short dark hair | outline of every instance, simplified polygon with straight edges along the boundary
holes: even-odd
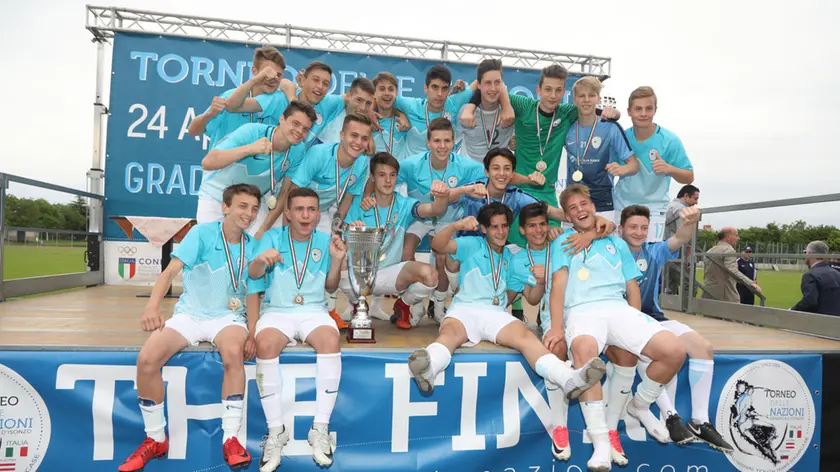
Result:
[[[262,196],[261,190],[256,185],[242,183],[238,183],[227,187],[223,192],[223,196],[222,198],[225,205],[229,206],[233,203],[233,199],[236,195],[245,194],[255,197],[259,203]]]
[[[699,188],[691,184],[687,184],[682,187],[677,194],[677,198],[681,198],[687,195],[692,196],[698,192],[699,192]]]
[[[505,147],[494,147],[489,150],[485,156],[483,162],[485,170],[489,170],[490,164],[493,158],[500,156],[507,158],[510,162],[513,168],[517,167],[516,166],[516,158],[513,152],[509,149]]]
[[[372,81],[365,77],[358,77],[352,81],[349,91],[352,92],[357,89],[359,89],[372,95],[375,93],[375,87]]]
[[[376,167],[379,165],[385,165],[390,166],[399,172],[400,165],[398,160],[394,156],[387,152],[378,152],[371,158],[370,163],[370,171],[371,175],[375,175]]]
[[[620,215],[620,225],[624,225],[628,219],[634,216],[640,216],[644,217],[650,221],[650,211],[648,207],[640,205],[631,205],[624,208]]]
[[[298,187],[290,191],[287,200],[287,209],[291,207],[291,203],[294,198],[303,197],[314,197],[320,201],[318,193],[311,189],[307,187]]]
[[[432,80],[436,79],[442,81],[448,85],[452,83],[452,75],[449,69],[442,65],[435,65],[429,69],[426,75],[425,81],[425,85],[429,85]]]
[[[486,227],[490,227],[492,216],[505,215],[508,226],[512,223],[513,217],[512,210],[506,205],[499,202],[491,202],[480,209],[478,213],[477,220],[479,224]]]
[[[485,59],[478,64],[477,69],[477,79],[480,83],[484,74],[487,72],[494,71],[498,71],[502,74],[502,61],[499,59]]]
[[[519,212],[519,226],[524,229],[529,219],[542,217],[548,220],[548,205],[544,202],[540,201],[538,202],[531,203],[522,207]]]
[[[390,83],[396,87],[398,87],[398,81],[395,75],[389,72],[380,72],[373,78],[373,83],[375,87],[380,81],[386,81]]]
[[[370,119],[367,115],[357,112],[346,114],[342,127],[342,131],[346,129],[350,122],[357,122],[372,128],[372,123]]]
[[[315,110],[313,106],[309,104],[299,100],[294,100],[289,103],[287,107],[283,113],[283,117],[287,119],[290,118],[293,113],[297,112],[301,112],[305,114],[310,120],[314,124],[317,120],[317,115]]]
[[[427,139],[431,139],[432,131],[447,131],[451,132],[454,140],[454,129],[452,124],[450,120],[444,117],[439,117],[432,120],[429,124],[427,131]]]
[[[538,85],[541,86],[543,83],[544,78],[555,78],[564,80],[564,85],[568,75],[568,71],[561,65],[557,64],[553,64],[542,69]]]
[[[332,76],[332,70],[330,66],[323,62],[319,61],[313,61],[305,68],[304,73],[304,77],[306,77],[314,70],[322,70],[326,72]]]

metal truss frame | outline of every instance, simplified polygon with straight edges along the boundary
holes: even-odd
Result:
[[[290,48],[309,49],[395,57],[407,59],[451,62],[475,64],[486,58],[502,59],[506,67],[521,69],[540,69],[554,63],[563,65],[571,75],[594,75],[603,81],[611,76],[611,58],[595,56],[511,48],[415,38],[309,28],[286,24],[282,25],[146,11],[114,7],[103,7],[87,5],[86,27],[94,36],[94,41],[101,42],[113,37],[116,32],[162,35]]]

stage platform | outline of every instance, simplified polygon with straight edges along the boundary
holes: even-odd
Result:
[[[0,348],[13,349],[24,346],[37,346],[51,348],[91,348],[100,347],[130,349],[139,349],[149,335],[140,329],[140,321],[147,298],[138,298],[137,294],[147,294],[151,287],[98,286],[0,303]],[[738,353],[743,352],[791,353],[804,352],[840,352],[840,342],[774,329],[679,313],[667,313],[669,317],[687,324],[712,342],[718,352]],[[435,339],[439,324],[427,317],[417,327],[408,331],[399,329],[389,322],[374,320],[377,344],[348,344],[342,335],[344,349],[386,348],[391,349],[412,349],[426,346]],[[162,310],[171,316],[172,308],[177,299],[168,297],[162,303]],[[533,324],[537,309],[526,304],[526,316]],[[382,304],[385,311],[390,313],[394,299],[384,298]],[[484,342],[474,348],[502,349],[495,345]],[[338,309],[344,309],[346,301],[340,294]],[[175,295],[180,294],[180,288],[174,288]]]

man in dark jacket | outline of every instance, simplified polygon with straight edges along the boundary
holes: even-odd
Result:
[[[750,256],[738,257],[737,263],[739,272],[745,275],[753,281],[757,281],[757,272],[755,263],[752,261]],[[755,295],[751,290],[741,283],[738,283],[737,288],[740,298],[740,304],[755,305]],[[743,253],[752,253],[753,251],[751,247],[746,247]]]
[[[819,255],[829,254],[829,249],[826,243],[821,241],[813,241],[806,246],[806,254],[815,256],[805,260],[810,270],[802,276],[801,289],[803,297],[791,310],[840,316],[840,271],[834,269],[829,261]]]

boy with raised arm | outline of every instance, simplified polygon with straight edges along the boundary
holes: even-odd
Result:
[[[641,299],[641,310],[677,336],[684,346],[689,359],[689,375],[691,388],[692,414],[687,426],[692,435],[720,451],[732,452],[732,446],[723,439],[710,422],[708,413],[714,367],[714,353],[712,344],[688,326],[678,321],[667,319],[659,305],[658,295],[662,271],[668,260],[679,258],[679,248],[691,241],[700,217],[700,210],[695,206],[684,207],[680,211],[681,225],[674,235],[665,241],[652,243],[647,241],[650,221],[650,212],[648,208],[638,205],[632,205],[623,209],[620,218],[620,228],[622,237],[628,246],[642,275],[639,280]],[[677,443],[690,441],[691,437],[687,437],[680,418],[666,390],[655,401],[666,418],[666,425],[672,440]],[[639,374],[644,378],[648,363],[640,361],[638,365]]]
[[[406,146],[406,130],[401,128],[398,118],[399,113],[394,107],[398,94],[398,80],[391,72],[381,72],[374,77],[373,82],[375,89],[374,97],[375,101],[375,109],[378,114],[379,130],[374,131],[374,141],[377,152],[385,151],[401,161],[408,156]]]
[[[616,184],[614,198],[616,216],[620,215],[622,210],[629,205],[643,205],[651,210],[651,227],[654,231],[649,231],[648,241],[663,241],[666,211],[670,201],[669,189],[672,178],[682,184],[691,184],[694,179],[693,167],[679,138],[672,132],[656,124],[653,120],[657,110],[657,97],[651,87],[643,86],[633,91],[629,98],[628,110],[633,126],[624,132],[640,164],[640,170],[632,175],[621,176]]]
[[[211,104],[205,112],[191,120],[187,132],[192,136],[209,135],[211,150],[222,138],[246,123],[263,123],[275,126],[285,107],[294,97],[294,84],[282,77],[286,64],[283,56],[275,47],[266,46],[255,49],[251,71],[252,78],[245,82],[239,87],[225,91],[219,96],[214,97]],[[247,96],[251,102],[251,108],[233,111],[228,107],[232,96],[236,100],[242,100]],[[278,104],[270,108],[275,111],[271,115],[261,112],[273,103]],[[237,98],[233,95],[242,87],[241,98]]]
[[[224,375],[221,388],[222,404],[223,458],[230,467],[246,466],[252,458],[237,437],[240,431],[245,387],[244,360],[253,357],[255,348],[253,334],[258,312],[256,304],[249,304],[246,316],[245,299],[248,262],[256,256],[257,242],[245,232],[256,216],[261,192],[254,185],[238,184],[225,188],[222,205],[224,221],[199,224],[193,227],[173,252],[171,262],[158,278],[145,309],[141,322],[143,330],[151,333],[137,357],[137,382],[138,400],[147,437],[139,447],[117,468],[121,472],[141,471],[151,459],[165,457],[169,449],[169,441],[165,433],[166,421],[164,415],[164,385],[161,370],[173,355],[189,346],[196,346],[202,342],[212,342],[218,350],[224,366]],[[159,309],[159,304],[175,277],[183,269],[183,292],[174,308],[174,314],[167,322]]]
[[[279,356],[286,346],[294,346],[297,339],[313,347],[316,353],[316,381],[315,417],[308,435],[314,460],[319,466],[326,467],[332,464],[336,445],[329,432],[329,421],[336,402],[341,373],[341,361],[339,333],[334,322],[325,309],[324,292],[334,291],[338,285],[347,249],[338,235],[316,230],[319,219],[319,199],[316,192],[307,188],[297,188],[289,192],[285,213],[289,221],[289,226],[270,229],[259,242],[258,256],[249,265],[248,274],[250,278],[248,293],[248,306],[258,306],[260,292],[265,292],[265,299],[256,326],[257,380],[268,429],[260,462],[260,472],[272,472],[279,466],[283,448],[290,438],[282,419],[282,380],[279,363]]]
[[[456,295],[440,327],[440,333],[436,341],[425,348],[414,351],[409,357],[408,366],[420,390],[426,394],[433,390],[435,377],[446,369],[455,350],[461,346],[472,346],[482,341],[487,341],[515,349],[523,354],[532,368],[542,377],[558,385],[569,398],[577,398],[580,394],[599,382],[605,371],[604,362],[597,358],[593,359],[581,369],[574,371],[547,349],[526,325],[505,311],[509,294],[507,283],[511,253],[505,246],[510,222],[513,218],[511,209],[495,201],[482,208],[477,219],[470,216],[445,227],[432,241],[432,247],[438,253],[455,255],[463,269],[459,283],[462,289]],[[471,231],[480,228],[484,235],[453,238],[457,231]]]
[[[380,260],[373,296],[390,295],[400,296],[394,306],[394,312],[398,317],[397,325],[402,328],[411,328],[407,323],[410,318],[421,318],[425,311],[424,300],[431,295],[438,284],[438,273],[430,264],[413,261],[402,261],[403,244],[406,230],[416,219],[441,216],[446,212],[449,202],[450,188],[440,180],[432,183],[430,194],[434,199],[433,203],[421,203],[414,198],[405,197],[394,191],[400,166],[396,158],[385,152],[379,152],[370,160],[371,174],[375,189],[372,195],[356,196],[345,220],[349,225],[384,228],[387,236],[384,243],[387,247],[384,258]],[[342,278],[341,288],[353,306],[357,303],[347,278]],[[371,310],[371,314],[387,320],[391,318]]]
[[[627,412],[642,423],[651,435],[661,443],[669,440],[659,421],[650,411],[649,407],[679,370],[684,362],[685,349],[675,336],[639,310],[641,305],[637,279],[640,273],[626,244],[621,238],[612,235],[596,241],[581,253],[571,256],[563,251],[556,250],[570,233],[594,231],[594,205],[585,186],[573,183],[563,191],[560,200],[568,219],[574,227],[552,243],[551,268],[552,273],[549,303],[552,324],[543,337],[549,350],[566,340],[574,365],[581,365],[599,356],[609,344],[651,362],[636,395],[627,406]],[[599,383],[582,395],[581,408],[589,435],[593,442],[594,452],[587,464],[590,470],[603,472],[611,470],[612,456],[611,435],[604,408],[602,390]]]
[[[249,234],[258,237],[275,222],[265,224],[270,210],[277,206],[281,184],[287,174],[294,173],[302,160],[305,149],[301,143],[311,127],[315,117],[314,109],[310,105],[293,100],[283,113],[277,126],[255,123],[245,124],[220,141],[202,160],[202,167],[206,171],[200,185],[196,217],[198,224],[224,220],[221,204],[224,188],[235,183],[246,183],[256,185],[262,193],[264,202],[248,230]]]

